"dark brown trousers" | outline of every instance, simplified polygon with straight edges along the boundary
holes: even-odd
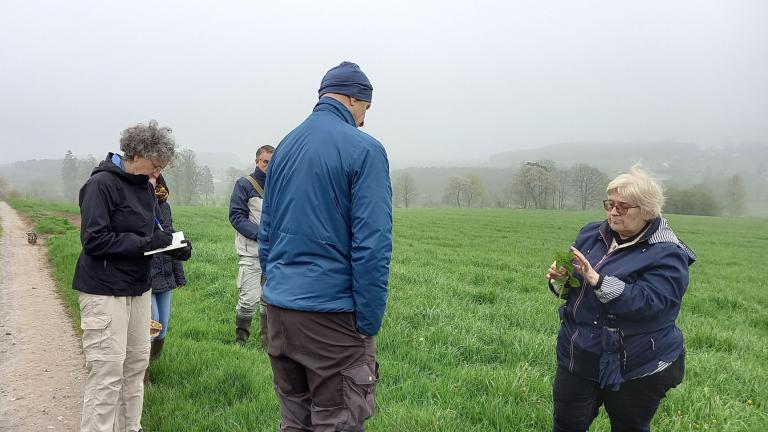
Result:
[[[374,337],[362,335],[356,329],[354,312],[325,313],[290,310],[267,305],[269,345],[268,352],[272,366],[275,389],[280,403],[281,421],[280,432],[310,431],[317,432],[333,432],[338,431],[359,432],[364,431],[364,421],[373,415],[375,410],[375,388],[377,380],[376,346]]]

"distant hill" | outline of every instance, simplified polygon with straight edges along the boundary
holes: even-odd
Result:
[[[606,143],[573,142],[555,144],[541,148],[506,152],[492,155],[487,165],[494,167],[518,167],[522,162],[543,159],[551,159],[561,166],[569,166],[576,163],[587,163],[602,170],[611,176],[624,171],[634,163],[640,162],[647,168],[657,174],[666,177],[675,177],[680,180],[689,179],[696,181],[710,174],[757,172],[768,170],[768,145],[761,143],[751,143],[715,148],[703,148],[694,144],[675,142],[661,142],[639,143],[626,142]]]

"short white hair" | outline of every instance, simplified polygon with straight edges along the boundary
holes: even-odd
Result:
[[[665,202],[665,199],[662,187],[658,182],[636,164],[630,168],[628,172],[620,175],[613,179],[608,185],[606,191],[607,194],[616,193],[628,201],[628,203],[639,206],[644,220],[650,220],[659,216]]]

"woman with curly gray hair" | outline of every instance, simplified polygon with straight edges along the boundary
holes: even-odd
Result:
[[[111,153],[93,171],[79,193],[82,250],[75,269],[73,288],[78,290],[84,350],[88,374],[85,384],[81,431],[139,431],[143,402],[143,375],[149,363],[151,298],[149,278],[151,259],[145,252],[171,245],[172,235],[156,222],[157,201],[149,178],[157,178],[162,170],[175,157],[175,142],[170,128],[160,127],[154,119],[147,124],[138,124],[123,131],[119,142],[123,155]],[[191,243],[185,247],[166,252],[178,260],[187,260],[191,255]]]

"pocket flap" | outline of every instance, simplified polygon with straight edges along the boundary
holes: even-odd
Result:
[[[111,316],[94,316],[92,317],[81,317],[81,328],[84,330],[89,330],[104,329],[108,326],[111,321]]]
[[[238,264],[241,266],[253,266],[254,264],[254,262],[249,260],[240,260]]]
[[[374,384],[376,380],[375,374],[373,372],[370,366],[366,364],[355,366],[341,371],[342,375],[349,377],[354,383],[363,385],[366,384]]]

